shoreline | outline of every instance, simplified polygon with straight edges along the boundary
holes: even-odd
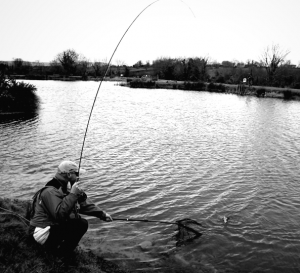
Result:
[[[153,80],[150,78],[122,77],[116,77],[112,78],[108,77],[104,77],[103,81],[114,82],[121,82],[119,85],[124,87],[137,88],[132,86],[132,83],[140,83],[138,88],[157,89],[174,89],[186,91],[199,91],[219,93],[230,94],[234,94],[242,96],[254,96],[268,98],[275,98],[287,100],[293,100],[300,101],[300,89],[295,89],[286,87],[282,88],[283,87],[261,86],[253,85],[249,88],[247,84],[243,85],[236,84],[214,83],[202,82],[201,84],[206,87],[202,90],[196,89],[198,88],[192,89],[191,87],[199,85],[199,83],[190,81],[186,82],[185,81],[167,80],[161,79]],[[37,80],[42,81],[68,81],[72,82],[77,81],[89,82],[92,81],[96,82],[100,82],[102,78],[100,77],[91,77],[86,80],[82,80],[77,78],[71,78],[61,77],[49,79],[29,79],[20,77],[15,79],[22,80],[28,80],[33,81]],[[258,96],[256,92],[260,89],[265,89],[265,96]],[[222,86],[222,90],[214,89],[215,88],[210,89],[208,85]],[[0,111],[0,114],[6,113]],[[244,88],[244,91],[240,91]]]
[[[115,82],[122,82],[121,86],[129,87],[133,88],[130,85],[131,82],[138,82],[145,83],[150,82],[155,83],[155,87],[152,87],[158,89],[173,89],[186,90],[183,86],[187,84],[194,85],[200,82],[186,81],[166,80],[162,79],[152,80],[151,78],[147,78],[143,79],[144,78],[128,77],[115,77],[111,78],[106,76],[102,81]],[[280,87],[264,86],[252,85],[249,93],[249,88],[247,84],[245,84],[246,93],[243,95],[248,95],[251,91],[259,89],[266,89],[267,93],[279,94],[287,90],[291,90],[292,92],[296,93],[300,96],[300,89],[295,89],[287,87]],[[63,77],[48,79],[30,79],[20,77],[22,78],[16,78],[17,80],[44,81],[79,81],[88,82],[93,81],[100,82],[102,78],[100,77],[91,77],[86,80],[76,79]],[[242,85],[234,84],[230,84],[214,82],[213,83],[203,82],[204,85],[208,86],[209,84],[220,85],[225,86],[227,92],[217,92],[220,93],[226,93],[239,94],[237,90]],[[271,95],[268,97],[276,97],[280,98],[282,96],[275,95]],[[196,91],[213,91],[211,90],[193,90]],[[188,91],[193,91],[192,89]]]
[[[30,200],[25,200],[5,198],[0,197],[0,272],[16,272],[23,273],[32,272],[33,267],[36,272],[49,272],[64,273],[68,272],[77,273],[83,272],[98,273],[131,273],[127,268],[122,268],[118,265],[105,259],[89,250],[86,250],[80,246],[74,251],[76,259],[75,264],[70,264],[64,263],[57,258],[48,253],[45,252],[42,246],[30,239],[27,232],[28,228],[28,220]]]
[[[254,96],[264,98],[273,98],[282,99],[288,101],[300,101],[300,90],[298,89],[285,88],[264,86],[254,86],[249,87],[246,85],[229,84],[215,83],[207,83],[189,82],[169,80],[157,80],[153,81],[149,80],[144,80],[136,80],[128,81],[125,83],[121,83],[120,86],[132,88],[160,89],[173,89],[187,91],[210,92],[215,93],[232,94],[242,96]]]
[[[197,82],[189,82],[169,80],[157,80],[134,78],[117,77],[110,79],[104,79],[104,81],[108,81],[117,82],[116,86],[117,85],[124,87],[134,88],[153,89],[169,89],[187,91],[206,92],[226,94],[231,94],[241,96],[253,96],[263,98],[272,98],[281,99],[287,101],[300,101],[300,89],[282,88],[277,87],[261,86],[252,86],[232,84],[213,83]],[[9,112],[0,110],[0,116],[5,116],[21,114],[31,114],[35,112],[16,111]],[[95,81],[93,80],[87,80],[90,81]]]
[[[21,273],[34,272],[42,272],[65,273],[132,273],[137,271],[144,272],[152,272],[151,265],[149,268],[139,269],[139,263],[136,258],[128,262],[118,261],[113,261],[108,258],[101,257],[101,250],[88,247],[91,239],[88,234],[85,234],[74,251],[74,256],[70,262],[63,261],[59,258],[45,250],[44,247],[35,242],[28,234],[29,220],[29,216],[31,200],[7,198],[8,197],[0,197],[0,272],[16,272]],[[170,261],[163,261],[161,273],[166,272],[178,273],[189,272],[195,272],[192,266],[188,265],[175,255]]]

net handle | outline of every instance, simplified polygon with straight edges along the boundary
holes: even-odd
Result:
[[[201,234],[201,233],[197,231],[190,227],[180,223],[181,222],[175,222],[161,221],[153,220],[143,219],[139,219],[121,218],[113,218],[113,220],[125,221],[134,222],[134,221],[141,222],[152,222],[166,224],[174,224],[180,226],[182,228],[186,229],[186,230],[191,232],[195,234],[196,236],[200,236]],[[194,221],[197,225],[202,226],[201,224]]]
[[[139,219],[123,218],[113,218],[113,220],[125,221],[129,221],[132,222],[130,221],[145,222],[153,222],[167,224],[174,224],[178,225],[178,223],[174,222],[163,221],[153,220],[143,219]]]

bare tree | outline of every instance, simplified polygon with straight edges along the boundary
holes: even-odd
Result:
[[[88,59],[83,55],[81,54],[78,59],[77,67],[78,71],[82,77],[83,80],[86,80],[87,79],[87,75],[88,69],[90,65],[90,63]]]
[[[60,63],[64,69],[67,75],[74,74],[76,70],[76,66],[78,61],[79,55],[72,49],[68,49],[58,54],[55,60],[56,61]]]
[[[115,61],[117,66],[122,66],[126,64],[123,60],[118,59]]]
[[[101,62],[96,60],[95,60],[92,65],[93,69],[94,69],[95,77],[100,76],[101,76]]]
[[[20,73],[22,69],[23,65],[24,67],[24,62],[21,58],[17,58],[13,60],[13,64],[15,72]]]
[[[267,73],[267,80],[270,85],[272,85],[274,81],[278,68],[284,61],[286,57],[290,52],[288,51],[284,51],[280,49],[279,45],[272,45],[272,47],[267,47],[266,49],[262,54],[260,61],[265,68]]]
[[[208,56],[204,57],[200,57],[199,59],[200,63],[200,78],[202,81],[206,81],[208,78],[207,70],[207,66],[210,61],[210,57]]]
[[[96,77],[99,76],[103,76],[107,67],[108,63],[107,65],[107,58],[105,58],[100,61],[101,60],[95,60],[92,65]]]
[[[143,63],[140,59],[138,62],[133,65],[133,67],[134,67],[138,68],[143,66]]]
[[[120,77],[121,71],[121,66],[122,68],[125,64],[126,63],[122,60],[118,59],[116,60],[117,68],[117,73]]]
[[[52,61],[50,63],[50,69],[51,73],[57,74],[61,74],[63,69],[61,63],[59,62],[56,59]]]

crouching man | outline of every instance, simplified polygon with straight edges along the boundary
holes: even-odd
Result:
[[[90,203],[86,195],[79,187],[77,182],[79,174],[77,164],[71,161],[63,161],[58,167],[57,172],[52,180],[51,180],[33,196],[33,208],[29,231],[35,240],[55,255],[63,257],[67,257],[71,255],[88,228],[88,221],[80,217],[79,213],[82,214],[97,217],[105,221],[112,221],[111,215],[103,211],[94,204]],[[69,181],[72,189],[68,190],[68,183]]]

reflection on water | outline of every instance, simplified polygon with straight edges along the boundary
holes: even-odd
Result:
[[[11,126],[12,122],[15,125],[21,123],[30,123],[35,121],[38,117],[38,110],[34,112],[24,113],[0,113],[0,124],[2,124],[2,126]]]
[[[176,226],[153,223],[130,223],[119,221],[104,223],[89,217],[90,229],[81,244],[120,264],[139,270],[162,272],[215,272],[234,271],[297,272],[300,266],[299,256],[300,222],[299,210],[300,146],[300,102],[285,102],[280,100],[198,92],[186,92],[178,90],[149,90],[124,88],[110,83],[103,83],[97,99],[87,136],[82,163],[87,172],[82,178],[82,186],[96,203],[115,217],[122,218],[138,218],[173,222],[188,217],[203,224],[202,236],[191,243],[178,248],[173,237],[176,233]],[[26,120],[10,119],[0,122],[1,195],[16,198],[29,198],[52,177],[60,161],[64,159],[78,160],[88,117],[98,85],[93,82],[70,82],[34,81],[41,101],[39,114]],[[230,217],[228,223],[224,223],[223,216]]]

